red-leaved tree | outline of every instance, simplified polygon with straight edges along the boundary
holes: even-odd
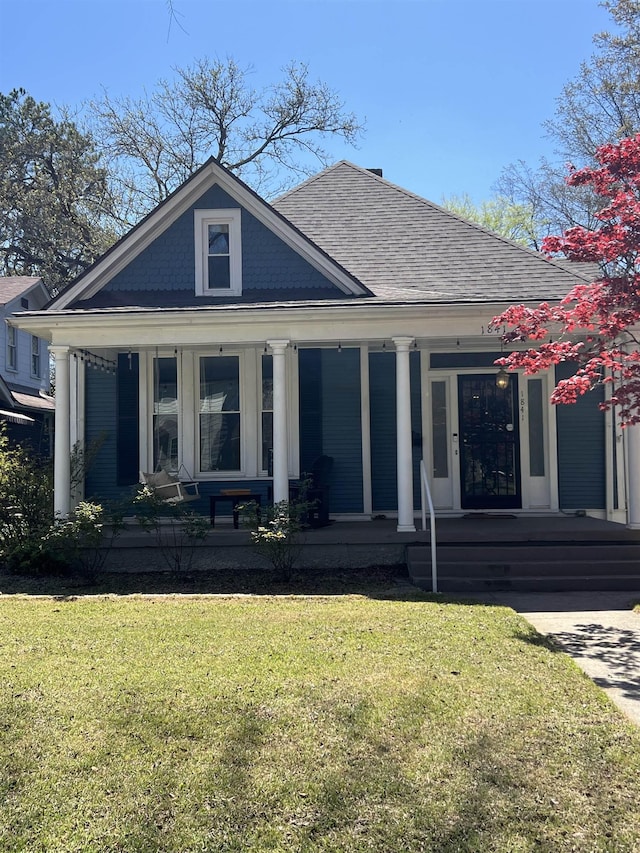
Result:
[[[597,385],[611,384],[611,396],[600,408],[618,407],[621,423],[626,426],[640,422],[640,134],[616,143],[601,146],[597,152],[598,167],[572,171],[566,181],[573,186],[589,185],[609,203],[597,214],[598,227],[593,230],[573,226],[561,236],[546,237],[541,248],[550,255],[561,254],[571,260],[599,264],[600,274],[592,283],[576,285],[556,306],[544,303],[533,309],[521,305],[513,306],[491,321],[494,328],[506,327],[504,342],[536,341],[536,348],[514,352],[497,362],[511,369],[522,368],[526,374],[534,374],[566,361],[577,363],[572,377],[559,381],[551,396],[551,403],[573,403],[582,395]]]

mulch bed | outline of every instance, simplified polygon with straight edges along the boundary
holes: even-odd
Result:
[[[0,572],[0,595],[16,594],[66,596],[115,594],[119,595],[142,594],[192,594],[319,595],[360,594],[377,597],[406,596],[414,589],[417,596],[421,594],[412,586],[405,565],[346,569],[320,569],[296,570],[288,580],[276,577],[272,571],[265,569],[195,571],[187,573],[160,572],[138,573],[121,572],[115,573],[104,572],[90,578],[72,574],[60,576],[22,575]]]

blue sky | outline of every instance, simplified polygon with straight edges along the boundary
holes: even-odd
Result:
[[[202,57],[233,57],[240,65],[253,65],[256,86],[275,81],[282,66],[292,59],[308,62],[311,77],[321,79],[339,92],[347,107],[366,121],[366,134],[358,150],[336,143],[328,145],[335,160],[346,158],[362,166],[384,168],[384,177],[434,201],[466,192],[477,202],[490,197],[492,185],[507,164],[522,159],[532,164],[554,153],[541,125],[553,115],[555,98],[593,52],[592,36],[612,23],[596,0],[296,0],[287,3],[280,0],[173,0],[181,25],[170,24],[166,0],[0,0],[0,92],[21,86],[38,100],[77,106],[106,88],[112,96],[137,96],[161,77],[170,78],[174,66],[185,66]]]

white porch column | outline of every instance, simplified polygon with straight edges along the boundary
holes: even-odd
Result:
[[[625,433],[628,469],[627,526],[633,529],[640,529],[640,423],[625,429]]]
[[[70,377],[69,348],[65,346],[50,346],[50,352],[55,359],[55,432],[54,455],[54,511],[57,516],[65,517],[69,514],[71,502],[70,493]]]
[[[273,497],[274,503],[289,500],[288,453],[286,376],[285,353],[289,340],[266,341],[273,355]]]
[[[391,338],[396,348],[396,386],[397,460],[398,532],[415,532],[413,512],[413,489],[410,378],[410,347],[415,340],[410,337]]]

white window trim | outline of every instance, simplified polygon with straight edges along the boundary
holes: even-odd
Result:
[[[40,339],[36,336],[32,334],[31,339],[30,366],[31,368],[31,377],[39,379],[41,378],[42,370],[42,359]],[[37,358],[37,363],[38,369],[34,371],[34,358]],[[38,345],[34,348],[34,341]]]
[[[154,471],[155,440],[154,423],[155,393],[156,389],[155,376],[155,360],[165,358],[169,359],[176,358],[177,392],[177,429],[178,451],[178,471],[184,462],[184,445],[183,410],[184,406],[183,391],[183,384],[181,376],[182,364],[181,354],[174,349],[158,349],[154,352],[148,352],[146,359],[139,356],[140,409],[140,424],[147,422],[147,434],[144,438],[145,447],[141,446],[140,458],[143,463],[140,467],[142,471]],[[141,392],[146,386],[146,393]]]
[[[269,412],[273,415],[273,407],[270,409],[263,409],[262,389],[263,370],[262,372],[263,357],[265,355],[273,357],[271,352],[259,352],[257,356],[258,367],[257,371],[256,398],[258,404],[257,409],[257,431],[258,435],[257,439],[258,455],[257,460],[258,476],[263,477],[268,476],[268,469],[262,466],[262,449],[263,441],[262,418],[264,413]]]
[[[548,402],[543,411],[544,420],[545,466],[546,473],[544,478],[530,478],[529,471],[528,405],[527,376],[517,370],[519,391],[518,406],[522,508],[514,511],[520,513],[559,512],[556,407],[548,404],[549,388],[553,380],[553,374],[549,371],[538,373],[535,378],[543,378],[543,398]],[[448,384],[448,414],[451,442],[450,450],[452,466],[450,470],[452,497],[451,505],[440,505],[433,494],[436,509],[445,512],[461,512],[459,439],[458,432],[459,419],[457,386],[459,376],[477,373],[490,373],[491,368],[428,368],[422,371],[422,377],[428,377],[428,382],[447,380]],[[549,499],[532,505],[531,484],[534,479],[545,480]],[[423,405],[423,428],[429,431],[423,433],[431,443],[430,405]],[[428,399],[423,385],[423,401]],[[429,353],[425,353],[424,360],[428,364]],[[431,480],[432,488],[437,481]],[[428,444],[425,453],[430,453]]]
[[[18,331],[15,326],[13,326],[7,323],[6,328],[7,335],[6,339],[7,343],[6,360],[6,364],[7,370],[14,372],[18,372]],[[10,352],[13,351],[14,361],[13,366],[11,363]],[[11,342],[11,337],[13,334],[13,342]]]
[[[199,358],[220,355],[219,349],[178,352],[179,443],[180,460],[188,475],[202,482],[250,479],[267,479],[267,471],[260,471],[261,434],[259,423],[261,416],[261,357],[264,349],[223,349],[224,356],[238,356],[240,360],[241,440],[241,471],[199,471],[199,436]],[[153,362],[155,357],[173,357],[176,350],[161,349],[142,353],[140,359],[140,393],[139,404],[140,424],[147,424],[147,430],[140,430],[140,470],[151,470],[153,455]],[[288,383],[289,476],[299,477],[298,365],[297,354],[289,347],[286,354]]]
[[[298,351],[289,345],[285,350],[285,356],[287,383],[287,424],[288,446],[288,469],[290,478],[296,478],[300,477],[299,452],[299,388]],[[261,462],[262,434],[262,354],[272,355],[271,351],[265,354],[263,350],[256,350],[255,354],[256,358],[255,397],[256,402],[255,421],[257,433],[255,438],[251,435],[250,440],[257,449],[256,467],[256,476],[260,479],[272,479],[266,469],[262,469]]]
[[[210,296],[223,298],[232,295],[240,295],[242,291],[242,259],[241,236],[241,209],[231,209],[194,210],[195,261],[195,285],[196,295],[203,296]],[[229,226],[230,288],[209,288],[208,283],[208,228],[209,224],[221,224]]]
[[[194,395],[195,411],[195,428],[194,447],[196,478],[202,480],[230,480],[248,477],[247,458],[247,425],[249,421],[247,414],[248,404],[246,392],[245,371],[245,355],[244,351],[224,350],[221,355],[238,359],[240,434],[240,469],[203,471],[200,466],[200,371],[200,359],[211,357],[215,358],[218,354],[214,351],[198,353],[196,357],[194,368],[194,382],[197,390]]]

